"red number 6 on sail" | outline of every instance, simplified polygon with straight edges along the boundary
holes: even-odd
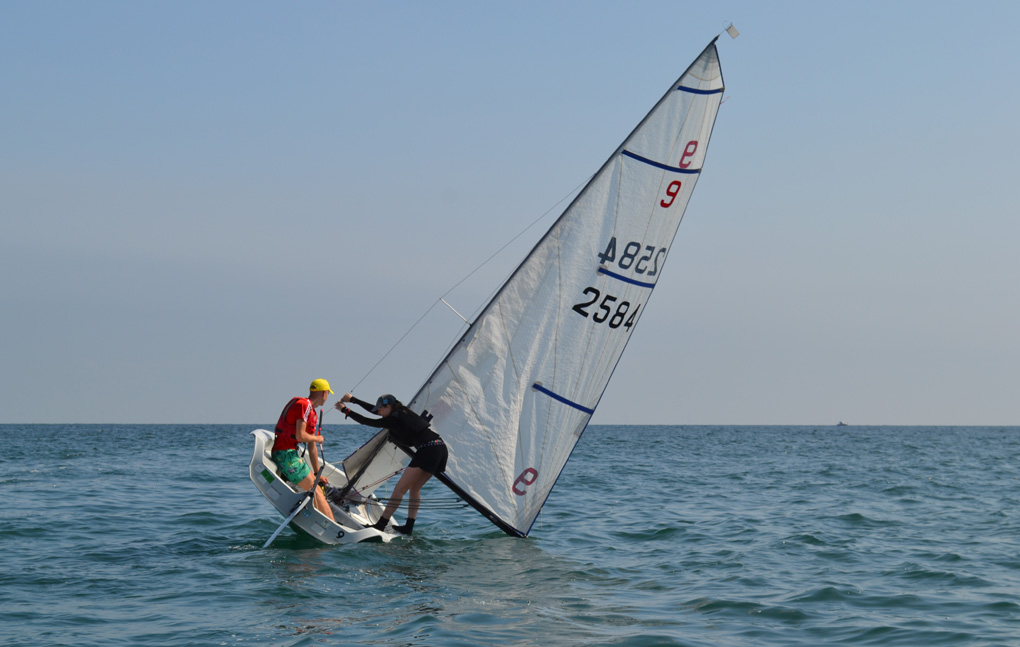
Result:
[[[669,201],[665,199],[660,202],[660,207],[667,208],[672,205],[682,186],[681,181],[674,181],[667,187],[666,192]]]
[[[529,467],[520,474],[515,481],[512,489],[515,494],[519,496],[523,496],[527,494],[526,487],[519,487],[520,485],[529,486],[534,483],[538,476],[538,472],[533,468]]]

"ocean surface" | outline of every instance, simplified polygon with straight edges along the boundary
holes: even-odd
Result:
[[[10,647],[39,645],[199,647],[237,645],[626,646],[1020,645],[1020,428],[594,426],[587,430],[528,540],[507,537],[473,510],[428,508],[451,495],[439,482],[429,482],[414,536],[383,544],[325,547],[286,528],[268,550],[260,547],[283,520],[247,478],[254,425],[0,425],[0,644]],[[338,461],[370,436],[368,428],[326,424],[325,457]]]

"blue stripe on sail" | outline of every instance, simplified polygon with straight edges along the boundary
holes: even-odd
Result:
[[[721,88],[713,90],[703,90],[681,86],[676,88],[679,91],[695,94],[706,95],[721,93],[725,90]]]
[[[558,401],[593,416],[594,409],[590,409],[569,400],[545,388],[538,383],[533,384],[533,388],[545,394]]]
[[[654,283],[644,282],[621,275],[604,268],[605,267],[599,267],[597,272],[615,278],[624,282],[643,287],[652,288],[656,287]]]
[[[669,166],[638,155],[626,150],[622,150],[623,155],[652,166],[665,170],[678,173],[689,174],[697,174],[702,171],[699,169],[684,169],[682,168]]]

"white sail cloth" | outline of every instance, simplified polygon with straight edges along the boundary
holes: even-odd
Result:
[[[446,476],[480,509],[511,534],[527,535],[600,399],[654,287],[702,167],[723,90],[723,80],[714,40],[616,151],[551,228],[485,309],[409,404],[416,411],[428,410],[434,417],[432,425],[449,446],[450,456]]]

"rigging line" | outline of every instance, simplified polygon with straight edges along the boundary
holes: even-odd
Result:
[[[468,505],[464,500],[456,496],[449,496],[447,497],[437,497],[421,498],[418,504],[422,507],[433,508],[442,508],[457,509]],[[406,497],[397,498],[396,497],[367,496],[360,500],[351,500],[351,502],[359,505],[372,502],[377,502],[384,505],[396,500],[404,501]],[[334,495],[340,492],[341,488],[334,488],[329,494]]]
[[[448,496],[446,497],[423,497],[419,499],[421,504],[430,503],[441,503],[445,504],[450,503],[459,503],[463,501],[459,496]],[[397,499],[403,500],[407,497],[375,497],[379,501],[389,501]]]
[[[435,503],[429,504],[422,502],[419,506],[419,510],[433,511],[446,510],[459,510],[469,507],[468,503],[462,501],[458,503]],[[357,501],[346,499],[341,499],[337,497],[331,498],[327,494],[327,499],[332,506],[340,507],[349,506],[354,507],[370,503],[370,501]],[[388,505],[388,500],[384,499],[380,499],[376,501],[371,501],[371,503],[377,502],[380,506],[384,506]]]
[[[465,318],[445,301],[445,297],[475,274],[513,243],[552,212],[592,181],[594,174],[575,187],[512,238],[443,294],[439,300],[446,305],[468,323],[469,329],[473,324]],[[508,278],[504,278],[496,286],[477,309],[471,314],[472,321],[491,303],[495,295],[501,290]],[[432,368],[430,375],[434,373],[458,342],[456,337],[443,354],[441,359]],[[513,275],[514,269],[506,276]]]
[[[570,191],[567,194],[538,217],[496,251],[443,294],[441,298],[444,298],[495,258],[497,256],[555,209],[588,183],[592,179],[590,177]]]
[[[390,348],[369,370],[348,392],[353,393],[372,373],[422,321],[439,303],[439,300],[430,306],[418,319]]]
[[[470,321],[462,315],[451,305],[443,298],[438,299],[444,304],[459,317],[466,323],[470,325]]]
[[[569,192],[537,218],[456,283],[452,286],[435,301],[390,348],[363,376],[348,392],[353,393],[403,341],[440,302],[445,304],[466,322],[470,325],[470,322],[445,301],[446,297],[485,266],[555,209],[589,182],[590,177]],[[492,292],[485,303],[492,299]]]
[[[469,506],[466,502],[462,501],[458,503],[435,503],[429,504],[422,501],[419,505],[419,510],[428,510],[432,511],[437,510],[451,510],[462,509]],[[379,501],[381,505],[388,505],[389,501],[381,498]]]

